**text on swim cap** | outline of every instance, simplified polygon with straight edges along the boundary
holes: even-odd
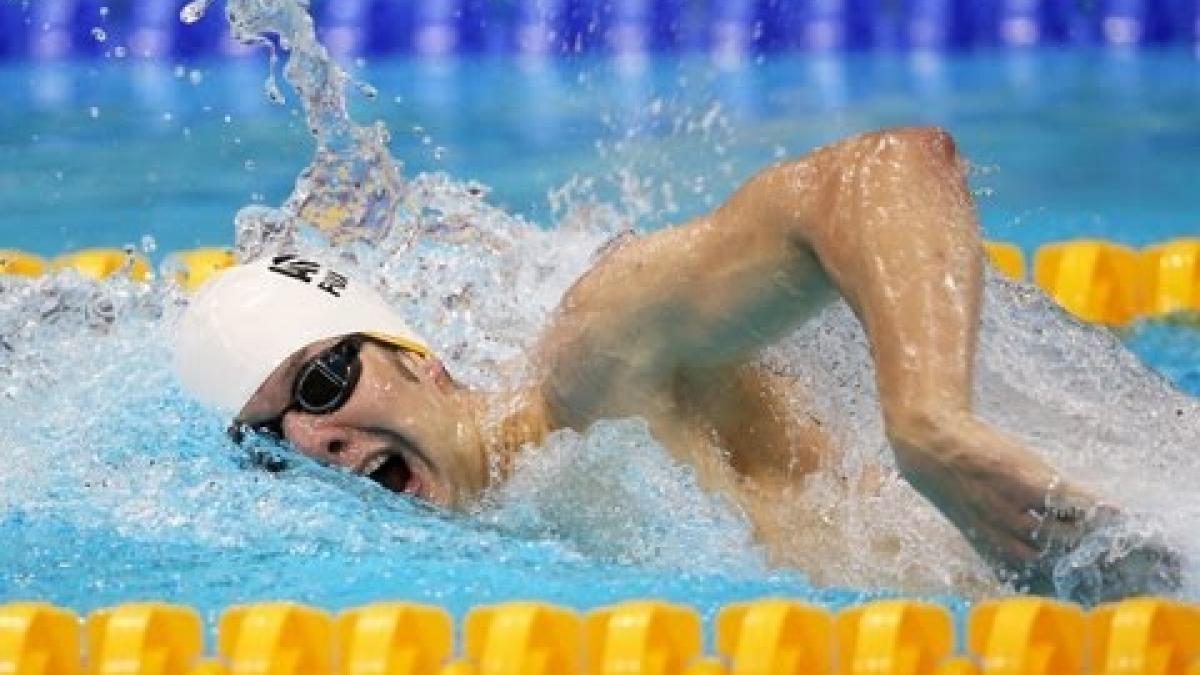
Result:
[[[320,273],[322,266],[318,262],[301,259],[294,255],[290,254],[274,257],[268,269],[271,271],[307,284],[312,283]],[[348,280],[346,276],[332,270],[326,270],[323,280],[317,284],[317,288],[335,297],[341,297],[340,292],[348,287]]]

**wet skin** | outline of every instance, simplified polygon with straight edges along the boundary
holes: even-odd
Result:
[[[519,391],[486,393],[456,387],[438,360],[369,343],[363,350],[362,379],[346,406],[330,415],[285,414],[283,428],[287,439],[306,455],[375,477],[389,486],[446,506],[466,506],[491,482],[503,478],[515,453],[535,445],[553,428],[585,429],[599,419],[644,417],[656,438],[678,458],[695,466],[702,484],[742,503],[767,545],[786,547],[787,531],[758,508],[815,470],[837,464],[838,451],[818,423],[795,413],[782,397],[786,384],[754,365],[760,351],[839,296],[849,303],[869,337],[886,432],[902,476],[949,519],[1001,576],[1020,578],[1036,590],[1049,590],[1050,543],[1075,540],[1101,515],[1116,513],[1015,440],[973,415],[971,385],[982,290],[982,247],[974,206],[953,140],[939,129],[892,129],[851,138],[759,172],[713,212],[694,221],[615,244],[565,295],[530,356],[535,376]],[[240,414],[248,423],[273,417],[286,406],[297,368],[327,345],[321,342],[292,357],[274,373]],[[381,457],[403,458],[379,473]]]

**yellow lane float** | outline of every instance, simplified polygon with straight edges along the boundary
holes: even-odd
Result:
[[[341,614],[337,621],[339,672],[345,675],[387,674],[392,675],[424,675],[437,672],[440,666],[450,658],[453,652],[453,622],[449,613],[439,608],[405,603],[381,603],[347,611]]]
[[[222,615],[219,626],[219,654],[231,671],[240,675],[328,675],[333,672],[333,621],[329,614],[313,608],[292,603],[281,602],[257,604],[231,608]]]
[[[163,268],[167,275],[180,286],[189,291],[194,291],[219,272],[236,264],[236,260],[231,250],[222,248],[200,248],[173,253],[165,262]]]
[[[684,671],[684,675],[730,675],[728,670],[720,660],[716,659],[707,658],[697,660]]]
[[[1147,314],[1161,316],[1179,312],[1200,312],[1200,238],[1175,240],[1143,249],[1141,256],[1142,269],[1149,291],[1146,307]]]
[[[985,251],[991,263],[1000,272],[1013,279],[1020,281],[1025,279],[1026,273],[1026,265],[1024,253],[1020,248],[1013,244],[1000,242],[986,241],[984,245]]]
[[[839,654],[839,675],[925,675],[932,673],[950,657],[954,646],[954,629],[950,613],[942,606],[924,602],[907,600],[884,600],[845,610],[835,619]]]
[[[977,664],[969,658],[963,657],[957,657],[946,660],[935,672],[935,675],[979,675],[983,672]]]
[[[1099,606],[1087,612],[1077,605],[1034,597],[1020,596],[978,603],[967,618],[964,653],[954,653],[955,631],[949,612],[939,605],[903,599],[878,601],[844,609],[836,617],[823,608],[782,599],[727,605],[716,618],[716,655],[702,654],[700,618],[693,608],[656,601],[633,601],[594,611],[584,620],[570,609],[544,603],[520,602],[478,607],[460,624],[465,644],[454,650],[453,623],[445,609],[426,605],[382,603],[345,611],[336,621],[322,610],[291,603],[263,603],[231,608],[220,619],[216,655],[204,651],[200,615],[186,607],[154,603],[136,603],[100,610],[88,617],[85,641],[76,614],[44,603],[0,604],[0,674],[32,675],[378,675],[746,675],[1200,675],[1200,605],[1147,596]]]
[[[131,603],[114,608],[95,612],[88,617],[87,624],[88,675],[166,675],[189,673],[203,652],[202,621],[198,613],[190,608],[159,603]]]
[[[582,674],[582,623],[579,615],[570,610],[545,603],[515,602],[474,609],[467,615],[464,632],[466,657],[475,664],[480,672],[490,675],[578,675]]]
[[[831,672],[833,665],[833,616],[824,609],[797,602],[784,600],[763,600],[758,602],[728,605],[719,613],[716,623],[716,644],[718,652],[735,664],[734,673],[745,675],[753,673],[792,674],[811,673],[825,675]]]
[[[1200,670],[1200,608],[1164,599],[1148,598],[1137,598],[1118,603],[1103,605],[1093,610],[1089,616],[1091,632],[1091,661],[1095,675],[1187,675]]]
[[[590,662],[589,672],[599,675],[615,675],[634,672],[644,675],[681,675],[688,666],[702,655],[702,627],[699,615],[692,608],[652,601],[632,601],[590,612],[585,621],[586,644],[585,650]]]
[[[87,249],[59,256],[51,262],[51,271],[66,269],[72,269],[84,276],[96,280],[101,280],[119,273],[127,274],[132,280],[145,281],[149,279],[151,268],[147,260],[139,254],[118,249]]]
[[[1138,254],[1129,248],[1107,242],[1091,240],[1079,240],[1063,243],[1046,245],[1040,248],[1035,256],[1034,281],[1066,310],[1083,320],[1123,327],[1141,316],[1144,308],[1144,295]]]
[[[1034,597],[1021,597],[981,603],[971,611],[968,629],[969,650],[981,659],[984,672],[990,675],[1082,675],[1085,655],[1085,614],[1078,606]]]
[[[8,249],[0,249],[0,275],[12,275],[30,277],[39,277],[45,272],[47,265],[44,259],[37,255],[21,251]]]
[[[81,638],[78,620],[75,614],[45,603],[18,603],[0,606],[0,673],[11,673],[15,675],[77,675],[81,674]]]

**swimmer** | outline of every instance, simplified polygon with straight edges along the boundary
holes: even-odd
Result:
[[[841,295],[868,334],[886,431],[900,474],[954,525],[1001,578],[1038,593],[1053,592],[1053,563],[1087,533],[1120,516],[1120,512],[972,412],[972,375],[982,293],[983,253],[975,209],[953,138],[939,129],[911,128],[874,132],[837,142],[798,159],[772,165],[750,179],[720,207],[688,224],[618,241],[567,291],[529,356],[528,380],[510,391],[477,391],[459,385],[423,341],[372,291],[323,262],[281,255],[229,270],[201,290],[181,320],[176,359],[182,382],[203,401],[232,415],[238,435],[253,432],[284,440],[305,456],[367,476],[392,489],[444,507],[465,508],[555,429],[584,430],[601,419],[640,417],[667,451],[695,468],[701,484],[744,505],[762,541],[776,547],[787,533],[756,507],[837,462],[839,452],[820,425],[791,411],[773,377],[756,363],[760,352]],[[1162,544],[1145,542],[1126,556],[1105,562],[1103,596],[1172,590],[1179,585],[1179,558]]]

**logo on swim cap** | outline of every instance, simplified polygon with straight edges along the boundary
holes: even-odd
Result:
[[[385,299],[366,284],[332,268],[327,262],[293,255],[280,255],[227,269],[201,287],[178,322],[175,344],[175,368],[183,385],[200,400],[228,414],[236,415],[275,369],[292,354],[315,342],[354,333],[382,334],[401,345],[429,353],[427,345],[389,305]]]
[[[321,263],[300,259],[293,254],[273,257],[269,270],[306,283],[311,283],[321,271]],[[347,277],[335,271],[327,270],[325,278],[317,287],[335,297],[340,297],[340,291],[346,288],[349,282]]]

